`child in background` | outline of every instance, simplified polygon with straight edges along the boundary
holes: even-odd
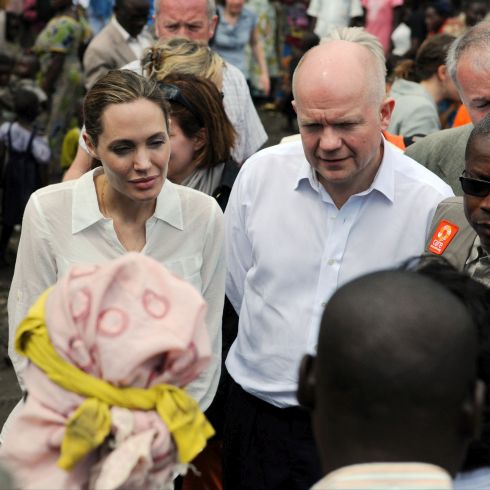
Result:
[[[205,322],[206,303],[195,288],[168,271],[154,259],[138,253],[129,253],[103,265],[76,265],[51,288],[42,294],[18,328],[15,341],[17,351],[32,361],[25,370],[25,383],[29,396],[18,408],[17,415],[4,431],[5,438],[0,450],[0,462],[11,470],[21,489],[173,489],[173,477],[206,446],[206,441],[214,432],[196,403],[183,389],[203,371],[212,355]]]
[[[36,122],[36,126],[39,133],[44,131],[47,121],[48,114],[47,111],[47,95],[40,87],[36,79],[40,68],[40,64],[38,58],[33,53],[25,52],[18,56],[14,67],[12,84],[14,92],[20,89],[32,91],[36,95],[39,101],[40,110]]]
[[[2,213],[2,229],[0,235],[0,265],[7,265],[6,254],[10,238],[15,225],[21,224],[23,213],[28,200],[32,192],[46,183],[46,174],[51,154],[48,143],[42,137],[37,134],[35,123],[39,110],[39,101],[36,95],[31,91],[21,89],[14,93],[14,108],[16,116],[15,122],[5,122],[0,127],[0,161],[4,165],[3,180]]]

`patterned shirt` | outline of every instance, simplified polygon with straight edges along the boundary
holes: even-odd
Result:
[[[488,287],[490,287],[490,255],[482,248],[480,239],[477,235],[465,265],[465,271],[473,278]]]

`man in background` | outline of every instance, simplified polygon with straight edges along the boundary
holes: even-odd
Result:
[[[452,488],[451,479],[459,470],[469,442],[478,436],[485,389],[483,382],[477,379],[478,329],[489,324],[477,325],[466,304],[430,276],[408,271],[383,271],[364,276],[345,285],[335,293],[326,306],[321,325],[316,359],[310,356],[304,358],[301,369],[298,399],[312,410],[313,425],[325,475],[312,489],[448,489]],[[452,287],[465,290],[470,279],[455,271],[451,273]],[[481,302],[485,301],[484,287],[480,287]]]
[[[90,89],[95,82],[110,70],[119,68],[133,61],[141,58],[145,48],[151,46],[154,41],[149,32],[144,28],[147,22],[150,7],[149,0],[116,0],[114,8],[114,15],[107,25],[91,40],[84,54],[83,63],[86,90]]]

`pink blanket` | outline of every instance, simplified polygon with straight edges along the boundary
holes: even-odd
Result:
[[[51,342],[61,357],[93,376],[103,379],[118,387],[132,386],[145,388],[162,383],[183,387],[196,378],[208,363],[211,353],[204,320],[206,308],[204,300],[194,288],[172,274],[151,258],[135,253],[131,253],[103,266],[75,266],[55,286],[47,299],[45,317]],[[165,488],[172,480],[172,473],[177,469],[175,445],[166,427],[156,412],[129,410],[117,407],[111,407],[112,423],[111,435],[101,447],[84,458],[69,473],[57,466],[66,421],[83,400],[81,396],[64,390],[49,380],[39,368],[31,363],[24,373],[28,396],[9,428],[0,451],[0,460],[14,475],[22,489],[146,488]]]

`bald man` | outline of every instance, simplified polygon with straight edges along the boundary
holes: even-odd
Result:
[[[302,140],[262,150],[246,162],[234,184],[225,217],[228,260],[227,295],[240,317],[239,331],[225,364],[234,381],[230,394],[228,413],[232,414],[225,423],[225,487],[231,489],[305,489],[319,479],[321,472],[308,416],[298,405],[296,397],[298,365],[304,353],[315,351],[319,321],[325,303],[338,286],[364,273],[393,266],[423,251],[426,234],[437,204],[452,193],[449,187],[436,176],[385,143],[382,134],[389,122],[394,100],[385,98],[385,69],[383,49],[376,38],[360,29],[347,28],[334,32],[320,45],[308,51],[299,64],[293,78],[294,103]]]
[[[484,324],[461,299],[470,290],[473,301],[480,301],[480,308],[487,301],[485,288],[455,270],[437,271],[433,268],[424,272],[392,271],[376,272],[350,282],[335,293],[326,306],[321,325],[316,358],[305,356],[300,373],[299,399],[312,410],[313,423],[325,477],[314,486],[314,490],[333,489],[448,489],[452,488],[451,478],[460,468],[468,443],[478,435],[480,418],[484,397],[483,383],[477,379],[478,330],[488,326],[488,307]],[[433,273],[448,277],[456,294],[445,287]]]

